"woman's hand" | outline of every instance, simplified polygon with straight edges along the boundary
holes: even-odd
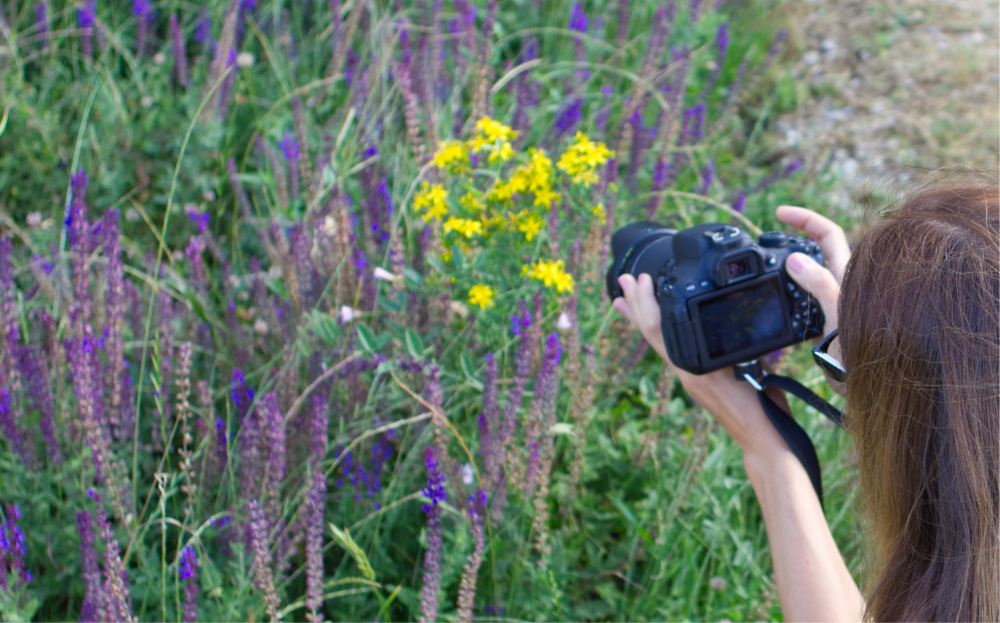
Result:
[[[843,230],[833,222],[815,212],[804,208],[788,206],[780,206],[775,213],[778,220],[798,230],[818,242],[825,258],[826,267],[820,265],[809,256],[801,253],[794,253],[786,260],[786,268],[790,276],[803,288],[817,299],[827,320],[823,329],[825,335],[837,327],[838,302],[841,281],[850,256],[850,250]]]
[[[808,209],[781,205],[776,212],[776,217],[782,222],[799,230],[819,243],[826,262],[826,267],[820,265],[807,255],[800,253],[791,254],[786,261],[787,272],[800,286],[816,298],[825,315],[824,335],[838,327],[838,306],[840,287],[846,266],[850,257],[850,250],[844,231],[832,221]],[[839,341],[835,339],[829,349],[830,355],[841,361]],[[832,388],[840,394],[844,393],[844,385],[829,379]]]
[[[732,368],[727,367],[707,374],[695,375],[680,369],[675,369],[682,384],[696,402],[705,408],[747,455],[771,456],[776,449],[788,448],[760,407],[756,392],[747,382],[735,379]],[[623,314],[643,335],[652,348],[669,362],[662,334],[659,304],[654,296],[652,280],[648,274],[639,275],[638,281],[628,273],[618,278],[624,294],[613,302],[614,308]],[[787,411],[788,407],[782,393],[769,391],[768,395]]]

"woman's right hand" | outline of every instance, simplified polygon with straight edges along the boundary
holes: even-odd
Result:
[[[788,206],[780,206],[775,213],[778,220],[798,230],[819,243],[827,266],[820,265],[808,255],[797,253],[790,255],[786,261],[787,272],[800,286],[816,298],[825,316],[824,335],[838,327],[838,306],[840,287],[846,266],[850,257],[850,249],[843,229],[828,219],[813,211],[804,208]],[[839,360],[840,356],[838,340],[834,340],[829,353]],[[834,383],[834,388],[840,393],[841,387]]]

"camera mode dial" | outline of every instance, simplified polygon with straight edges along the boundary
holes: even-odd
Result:
[[[759,239],[759,246],[766,248],[778,248],[786,246],[788,243],[788,239],[787,235],[781,232],[771,231],[773,232],[764,232]]]

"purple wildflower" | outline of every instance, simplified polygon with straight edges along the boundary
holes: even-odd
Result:
[[[569,24],[569,29],[579,32],[586,33],[588,26],[588,20],[580,2],[575,2],[572,9]]]
[[[583,98],[577,97],[567,104],[557,118],[556,123],[560,135],[570,132],[582,119],[582,112]]]
[[[328,403],[321,395],[313,398],[310,465],[312,470],[312,486],[306,498],[306,602],[309,620],[315,622],[322,621],[322,615],[319,610],[322,606],[322,586],[324,571],[323,566],[322,545],[327,486],[326,479],[321,467],[321,462],[325,454],[329,422]]]
[[[78,24],[81,31],[81,52],[84,58],[88,60],[92,59],[93,55],[93,27],[96,20],[96,0],[85,0],[78,10]]]
[[[198,563],[193,547],[189,544],[182,549],[178,570],[179,579],[185,583],[184,591],[185,595],[185,600],[182,607],[184,623],[194,623],[197,619],[197,599],[199,588],[197,571]]]
[[[270,551],[269,538],[270,528],[261,506],[255,498],[248,503],[250,541],[254,556],[255,578],[256,588],[264,593],[269,615],[273,621],[277,621],[279,617],[278,609],[280,605],[275,587]]]
[[[195,32],[195,42],[201,45],[209,43],[212,39],[211,34],[211,20],[208,14],[207,7],[203,7],[201,12]]]
[[[434,446],[430,445],[425,452],[425,462],[428,474],[428,486],[421,491],[431,502],[422,507],[427,516],[427,538],[428,544],[424,559],[423,586],[421,592],[421,621],[436,621],[438,612],[438,596],[441,580],[442,540],[441,510],[439,505],[447,496],[444,487],[444,477],[436,460]]]
[[[185,45],[179,24],[178,18],[176,14],[172,14],[169,21],[169,28],[172,45],[172,50],[174,57],[174,63],[173,78],[175,86],[179,85],[185,88],[189,87],[190,81]]]
[[[141,57],[144,53],[146,46],[146,40],[149,26],[152,21],[153,16],[149,0],[133,0],[133,15],[137,18],[136,51],[136,58]]]
[[[732,208],[735,212],[742,213],[745,207],[746,199],[746,194],[742,191],[738,191],[736,199],[732,206]]]
[[[36,347],[25,347],[20,349],[19,366],[21,377],[25,380],[27,387],[27,395],[39,414],[39,427],[47,448],[47,458],[57,465],[63,462],[63,457],[60,445],[56,438],[55,404],[49,379],[49,368],[45,361],[43,352]]]
[[[104,566],[104,579],[103,588],[105,600],[107,620],[128,621],[134,621],[127,583],[127,573],[120,556],[118,541],[112,530],[101,501],[101,496],[94,494],[97,503],[96,526],[105,543]]]
[[[80,510],[76,515],[82,562],[82,575],[86,588],[80,618],[80,622],[94,622],[110,619],[105,613],[105,597],[100,579],[100,573],[91,516],[87,510]]]
[[[48,2],[42,1],[35,8],[35,17],[36,29],[38,30],[39,44],[42,49],[47,48],[48,39],[48,35],[50,28],[48,14]]]
[[[701,169],[702,184],[698,193],[702,195],[707,195],[715,176],[715,165],[714,160],[709,160],[709,163]]]
[[[486,359],[487,365],[483,381],[484,388],[482,409],[478,419],[480,432],[480,452],[483,461],[486,484],[493,490],[499,483],[499,478],[503,463],[503,447],[499,444],[501,432],[500,427],[500,416],[497,392],[497,364],[492,352],[488,352]]]
[[[277,525],[281,516],[280,495],[286,472],[286,458],[287,446],[284,419],[280,409],[276,392],[272,392],[262,396],[259,412],[266,430],[266,443],[268,456],[266,486],[268,498],[267,508],[267,517],[270,525]]]
[[[482,558],[485,547],[485,527],[487,496],[484,490],[478,490],[473,494],[469,496],[468,503],[474,547],[473,553],[467,557],[462,576],[459,591],[457,620],[462,621],[472,621],[473,602],[475,597],[478,572],[482,562]]]
[[[285,159],[289,161],[298,161],[299,157],[300,157],[299,144],[293,136],[291,130],[286,130],[284,138],[278,144]]]

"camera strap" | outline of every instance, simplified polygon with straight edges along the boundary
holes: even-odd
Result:
[[[805,430],[786,412],[762,391],[767,387],[776,387],[797,397],[824,415],[838,426],[843,428],[843,421],[841,412],[797,381],[789,377],[765,374],[759,378],[754,378],[751,373],[738,367],[738,373],[743,372],[743,379],[748,381],[757,391],[759,401],[768,418],[805,469],[822,506],[823,496],[821,469],[815,448]]]

